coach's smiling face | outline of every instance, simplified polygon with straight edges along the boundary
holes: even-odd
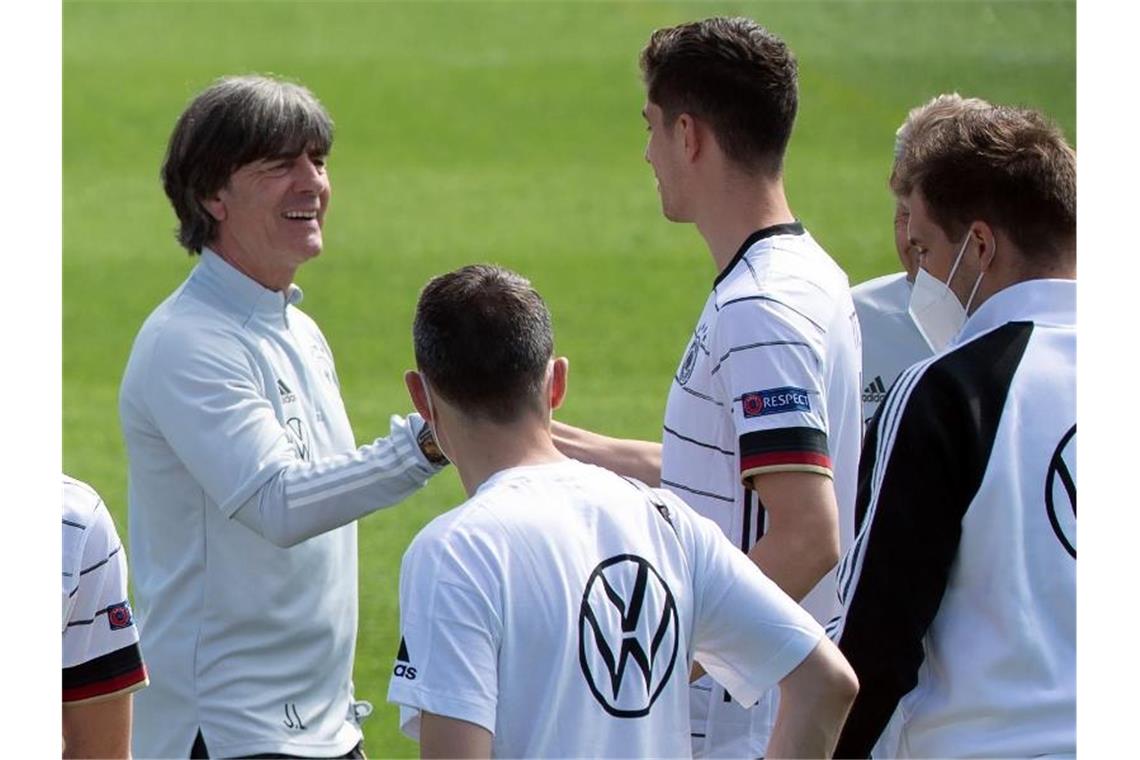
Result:
[[[663,216],[672,221],[689,221],[684,210],[680,191],[682,184],[679,179],[679,170],[682,164],[683,154],[683,140],[677,133],[681,126],[681,120],[689,117],[683,115],[674,120],[672,124],[666,124],[664,112],[657,104],[647,101],[642,111],[650,134],[644,155],[646,160],[652,167],[657,180],[657,185],[661,200]]]
[[[331,193],[325,155],[312,151],[304,151],[296,156],[285,156],[257,160],[239,167],[215,197],[202,201],[205,208],[217,221],[217,232],[212,244],[217,253],[237,268],[271,290],[284,290],[291,283],[296,269],[303,263],[319,254],[323,245],[322,228]]]

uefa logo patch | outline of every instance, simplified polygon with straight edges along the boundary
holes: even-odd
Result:
[[[758,391],[742,394],[741,399],[743,414],[745,418],[750,418],[787,412],[810,412],[810,395],[807,390],[793,387],[781,387],[773,389]]]
[[[127,600],[120,603],[109,607],[106,609],[109,626],[111,630],[119,630],[127,628],[133,625],[133,617]]]

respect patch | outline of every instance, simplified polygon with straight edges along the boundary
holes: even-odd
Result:
[[[810,393],[804,389],[793,387],[781,387],[773,389],[751,392],[742,394],[741,399],[744,417],[748,418],[788,412],[810,412]]]

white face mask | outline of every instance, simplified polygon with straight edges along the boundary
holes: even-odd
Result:
[[[944,283],[928,273],[924,268],[919,267],[910,294],[908,310],[919,331],[935,353],[942,351],[959,332],[967,319],[968,311],[984,274],[980,273],[964,307],[949,285],[959,266],[970,239],[970,232],[968,231],[946,282]]]

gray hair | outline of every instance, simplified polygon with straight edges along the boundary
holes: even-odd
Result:
[[[964,98],[956,93],[940,94],[926,103],[911,110],[896,132],[893,161],[889,182],[890,189],[897,195],[906,195],[909,191],[910,185],[906,169],[909,163],[910,146],[915,142],[916,137],[942,123],[966,113],[982,111],[992,108],[992,104],[980,98]]]
[[[176,235],[180,244],[191,253],[198,253],[215,238],[217,222],[202,205],[202,200],[212,196],[225,186],[236,169],[256,160],[295,157],[304,152],[327,156],[333,143],[333,123],[325,109],[308,89],[298,84],[267,76],[249,75],[222,78],[196,96],[179,118],[171,135],[161,171],[163,187],[181,224]]]

